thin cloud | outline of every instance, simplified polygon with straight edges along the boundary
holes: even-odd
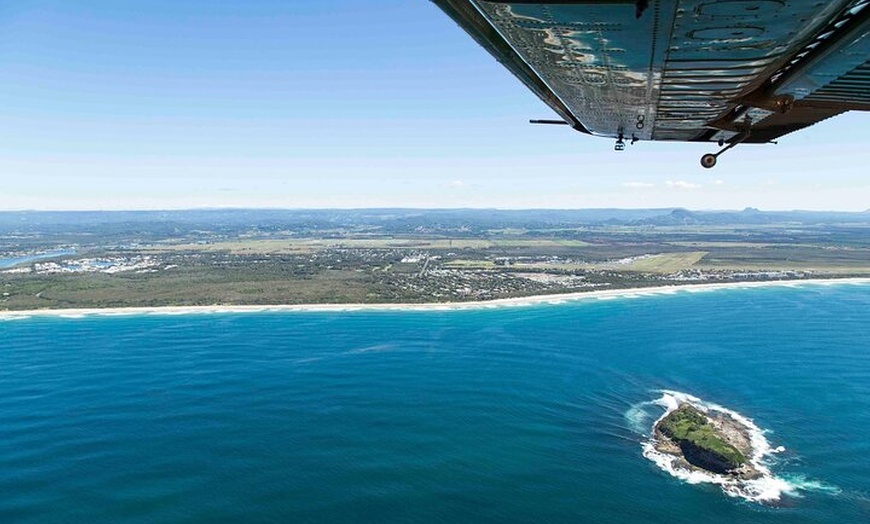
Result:
[[[630,182],[625,182],[621,183],[621,186],[627,188],[648,188],[655,187],[655,184],[646,182],[628,181]]]
[[[449,183],[448,186],[452,188],[463,188],[467,187],[467,185],[464,181],[460,180],[454,180]]]
[[[694,189],[698,189],[702,187],[701,185],[683,180],[679,180],[675,181],[669,180],[665,182],[666,186],[679,189],[685,189],[689,190]]]

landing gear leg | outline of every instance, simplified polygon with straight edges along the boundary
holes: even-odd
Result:
[[[702,167],[709,169],[716,165],[718,156],[746,140],[749,136],[749,129],[743,131],[734,137],[729,144],[715,154],[709,153],[702,156],[700,160]],[[720,140],[718,145],[722,146],[724,142]]]

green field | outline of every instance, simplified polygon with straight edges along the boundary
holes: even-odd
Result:
[[[708,254],[704,251],[691,251],[689,252],[682,252],[659,254],[642,257],[620,266],[603,264],[601,267],[607,267],[613,269],[620,269],[624,271],[658,273],[671,273],[690,268],[696,264]]]
[[[127,223],[69,232],[59,225],[45,233],[32,232],[0,234],[0,259],[24,252],[43,252],[65,246],[75,248],[76,254],[0,272],[0,309],[185,305],[416,302],[479,300],[582,291],[696,283],[870,275],[870,226],[780,225],[713,225],[673,226],[589,225],[572,227],[560,223],[547,228],[540,221],[524,226],[487,227],[470,223],[440,225],[399,223],[396,227],[355,222],[340,228],[330,211],[328,220],[297,230],[285,225],[262,228],[246,224],[215,227],[203,223],[185,228],[176,223],[148,222],[132,227]],[[86,258],[131,259],[149,257],[154,263],[147,271],[77,272],[59,267]],[[52,272],[42,267],[49,262],[60,265]]]
[[[485,239],[463,238],[452,239],[426,238],[402,238],[389,237],[385,238],[308,239],[258,239],[223,241],[203,243],[166,243],[149,246],[147,251],[153,253],[190,251],[207,252],[227,252],[237,254],[279,254],[310,253],[327,249],[407,249],[430,250],[463,250],[467,249],[480,250],[503,248],[538,249],[557,248],[576,248],[590,245],[585,242],[577,240],[525,239]]]

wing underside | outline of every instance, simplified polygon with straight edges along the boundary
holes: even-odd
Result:
[[[681,141],[729,141],[750,127],[748,142],[765,142],[849,110],[870,110],[870,0],[647,0],[558,0],[540,1],[432,0],[576,130],[599,136]]]

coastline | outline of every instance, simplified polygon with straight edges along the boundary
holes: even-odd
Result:
[[[711,291],[729,289],[779,287],[797,287],[805,285],[840,285],[844,284],[863,285],[870,284],[870,277],[778,280],[751,282],[734,282],[673,285],[603,290],[499,299],[484,301],[456,302],[360,304],[231,305],[130,307],[114,308],[85,308],[18,310],[0,310],[0,320],[11,320],[36,316],[45,317],[78,317],[98,315],[113,316],[149,314],[178,315],[183,314],[274,312],[332,312],[355,311],[419,311],[487,309],[505,307],[519,307],[591,300],[602,300],[624,298],[635,298],[641,296]]]

